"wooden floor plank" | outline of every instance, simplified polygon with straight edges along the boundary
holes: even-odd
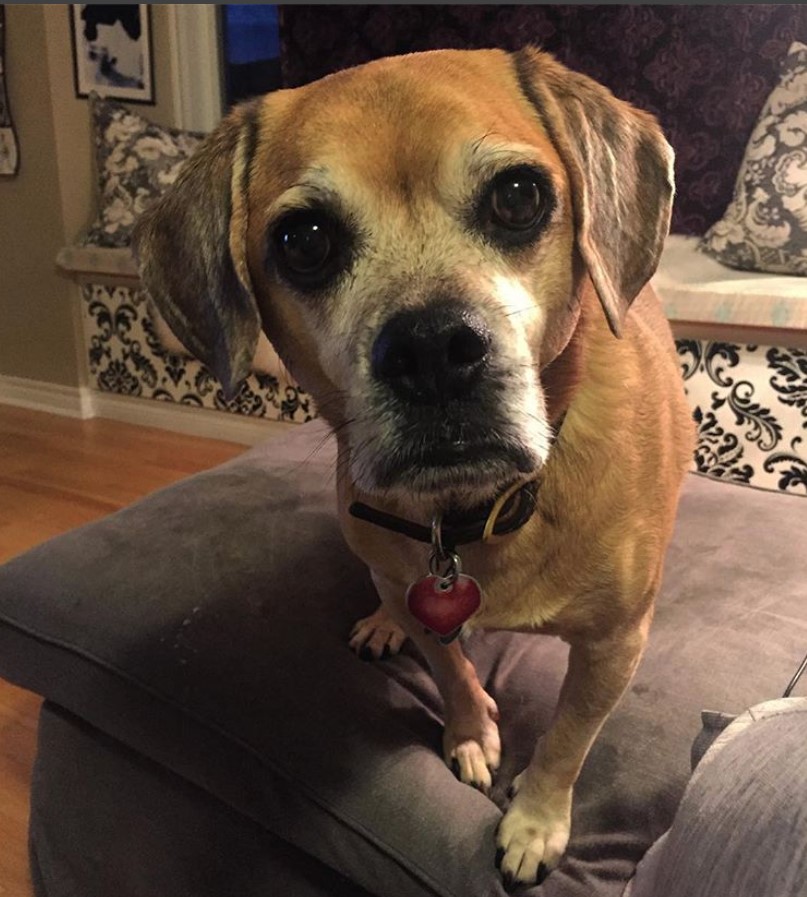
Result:
[[[195,437],[101,419],[84,421],[0,405],[0,563],[71,528],[96,520],[153,491],[199,471],[215,466],[243,452],[244,445]],[[0,680],[0,897],[33,897],[27,865],[27,833],[30,783],[35,751],[37,721],[41,699]]]

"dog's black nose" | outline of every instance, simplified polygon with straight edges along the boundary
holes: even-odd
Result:
[[[467,307],[455,304],[436,304],[429,307],[402,311],[388,320],[379,333],[372,348],[372,373],[376,379],[388,385],[400,399],[416,404],[442,404],[452,399],[468,397],[487,364],[490,341],[489,332],[483,320]]]

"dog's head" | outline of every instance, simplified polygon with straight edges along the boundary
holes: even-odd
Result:
[[[440,51],[382,60],[237,107],[185,167],[174,187],[141,220],[135,236],[144,282],[169,325],[188,349],[209,365],[229,391],[247,374],[262,328],[295,378],[309,391],[348,449],[353,480],[364,490],[396,489],[431,495],[473,488],[476,498],[537,469],[547,455],[551,434],[539,372],[565,348],[578,321],[580,284],[590,277],[611,328],[617,336],[629,304],[654,272],[669,222],[672,194],[672,153],[653,119],[535,49],[513,54],[497,51]]]

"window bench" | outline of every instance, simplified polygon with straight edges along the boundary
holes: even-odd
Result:
[[[807,279],[747,272],[727,268],[697,250],[698,238],[670,235],[654,282],[675,335],[687,392],[700,432],[694,468],[715,477],[770,489],[807,494]],[[92,388],[105,392],[155,399],[275,421],[303,422],[317,415],[312,400],[276,365],[272,373],[251,375],[233,401],[226,402],[217,382],[200,362],[164,351],[147,312],[147,303],[130,250],[72,246],[60,251],[56,265],[82,286],[82,318]]]

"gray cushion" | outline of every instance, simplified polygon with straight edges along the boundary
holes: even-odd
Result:
[[[367,892],[323,864],[180,777],[107,736],[48,701],[40,713],[37,760],[32,783],[30,829],[31,869],[36,897],[269,897],[368,897]]]
[[[371,892],[380,895],[503,895],[493,867],[493,832],[500,817],[499,805],[455,780],[439,757],[441,708],[437,693],[414,650],[383,664],[363,665],[345,646],[352,622],[376,605],[368,574],[343,545],[334,514],[333,447],[316,421],[285,441],[272,441],[219,468],[194,477],[101,521],[54,540],[0,568],[0,675],[41,694],[98,730]],[[648,653],[627,696],[602,731],[579,782],[569,857],[542,887],[523,891],[553,897],[618,895],[649,845],[668,827],[688,776],[689,749],[703,706],[736,712],[782,692],[807,642],[801,560],[807,551],[807,501],[692,477],[688,480]],[[566,663],[561,643],[539,636],[493,633],[471,638],[468,649],[502,712],[505,759],[494,799],[500,804],[511,776],[526,763],[537,735],[547,727]],[[148,848],[136,841],[125,843],[132,865],[148,860]]]
[[[745,712],[722,733],[702,759],[684,795],[671,829],[648,851],[624,897],[712,897],[719,894],[734,897],[803,897],[807,880],[807,777],[802,773],[807,767],[807,698],[788,698],[766,702]]]

